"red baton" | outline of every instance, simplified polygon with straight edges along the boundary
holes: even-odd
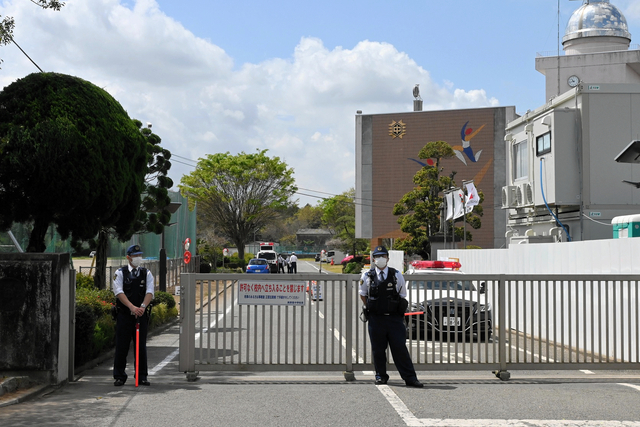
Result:
[[[135,386],[138,387],[139,385],[139,342],[140,326],[139,319],[136,324],[136,350],[135,377]]]
[[[414,315],[424,314],[424,311],[419,311],[421,312],[408,312],[403,315],[407,316]]]

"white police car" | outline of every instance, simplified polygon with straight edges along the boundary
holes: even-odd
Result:
[[[464,273],[459,271],[460,263],[456,261],[413,261],[405,274],[405,278],[407,286],[407,298],[409,302],[409,311],[405,317],[407,321],[407,333],[415,337],[424,337],[448,334],[464,334],[471,338],[474,333],[482,340],[489,339],[493,332],[491,305],[487,300],[483,282],[478,288],[469,280],[464,279]]]

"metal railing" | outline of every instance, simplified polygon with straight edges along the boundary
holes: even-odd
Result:
[[[465,298],[456,295],[455,290],[442,291],[422,312],[424,323],[408,336],[407,345],[417,370],[491,370],[501,379],[508,379],[512,369],[640,369],[638,334],[640,330],[640,275],[463,275],[463,280],[474,285]],[[366,324],[359,320],[361,302],[358,295],[359,275],[303,274],[292,275],[181,274],[181,303],[180,368],[191,380],[202,370],[284,371],[344,371],[347,379],[353,378],[353,371],[373,369]],[[322,300],[307,292],[303,305],[238,305],[239,286],[246,283],[311,284],[315,282],[322,287]],[[438,281],[460,281],[461,275],[438,275]],[[428,297],[417,296],[410,291],[407,296],[411,304]],[[482,298],[485,312],[481,315],[479,303],[468,302]],[[418,321],[418,315],[410,315],[408,325]],[[490,306],[491,322],[487,321],[486,306]],[[408,281],[417,280],[417,276],[404,276]]]
[[[199,271],[200,263],[200,256],[196,256],[191,259],[190,264],[185,264],[183,258],[177,258],[167,259],[167,271],[166,286],[168,291],[176,286],[180,286],[180,275],[183,273],[195,273]],[[156,290],[158,290],[160,269],[159,260],[145,260],[141,266],[150,270],[154,277]],[[120,268],[126,266],[126,260],[123,264],[107,266],[106,269],[105,283],[106,289],[110,289],[112,285],[114,274]],[[96,266],[90,267],[81,266],[79,269],[80,273],[91,275],[95,273]]]
[[[582,53],[603,53],[620,52],[633,51],[640,50],[640,45],[636,44],[630,44],[628,49],[621,48],[619,44],[611,45],[601,45],[590,48],[586,48],[582,47],[579,48]],[[559,51],[542,51],[536,53],[536,57],[557,57],[559,52],[561,56],[567,56],[564,50]]]

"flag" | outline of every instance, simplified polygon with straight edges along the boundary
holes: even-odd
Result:
[[[453,219],[456,219],[464,215],[464,200],[465,196],[463,191],[461,190],[463,189],[458,189],[453,192],[454,206],[454,214]]]
[[[479,204],[480,200],[477,190],[473,182],[471,182],[466,184],[467,193],[466,202],[466,213],[470,213],[473,209],[473,207]]]
[[[454,209],[453,198],[453,193],[450,192],[445,195],[446,205],[446,220],[449,220],[453,218]]]

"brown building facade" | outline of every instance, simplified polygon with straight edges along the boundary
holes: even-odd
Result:
[[[506,185],[505,130],[507,124],[516,118],[515,107],[488,108],[398,113],[394,114],[356,115],[356,237],[371,239],[372,247],[381,244],[383,239],[396,239],[406,236],[400,230],[397,217],[392,214],[394,204],[405,194],[414,188],[413,177],[428,161],[418,158],[418,152],[430,141],[446,141],[456,152],[456,157],[441,161],[445,176],[455,171],[455,181],[458,187],[465,181],[473,180],[477,189],[484,193],[482,225],[478,230],[468,229],[473,235],[472,241],[466,242],[484,248],[499,248],[505,245],[506,214],[501,205],[501,188]]]

